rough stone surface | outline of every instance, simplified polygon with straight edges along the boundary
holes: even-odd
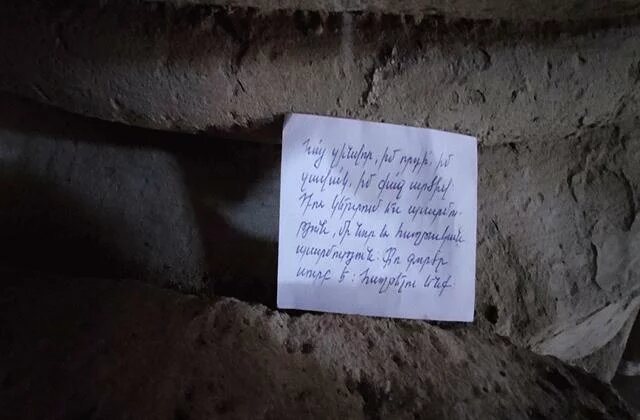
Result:
[[[478,280],[487,286],[478,291],[479,311],[495,322],[496,330],[539,351],[577,362],[613,340],[624,327],[628,335],[628,319],[634,319],[640,304],[638,274],[640,266],[634,255],[640,241],[636,202],[640,179],[635,162],[640,158],[638,133],[621,135],[617,127],[590,130],[581,136],[551,143],[514,144],[480,150],[479,177]],[[608,370],[597,370],[602,378],[610,380],[615,372],[615,362],[610,362]],[[623,346],[607,356],[619,359]],[[586,367],[600,364],[582,359]]]
[[[128,281],[27,277],[3,271],[0,286],[0,409],[6,418],[105,418],[203,419],[214,418],[346,418],[361,419],[402,418],[633,418],[634,414],[622,401],[611,387],[578,369],[567,367],[555,358],[541,356],[510,344],[504,339],[471,326],[445,329],[420,322],[333,315],[290,315],[226,298],[210,301]]]
[[[151,128],[204,132],[263,140],[278,140],[281,116],[290,111],[346,116],[459,131],[480,137],[480,166],[477,323],[532,348],[586,367],[603,379],[611,379],[640,301],[637,277],[640,227],[637,204],[640,187],[638,103],[640,93],[639,21],[528,24],[389,16],[372,13],[258,13],[254,10],[139,2],[64,5],[37,0],[3,2],[0,6],[0,88],[84,115]],[[50,121],[40,126],[40,112],[27,111],[3,137],[2,166],[9,188],[0,217],[7,236],[3,261],[67,273],[135,277],[190,290],[210,288],[217,293],[274,305],[279,146],[199,140],[187,148],[193,136],[162,134],[81,123],[79,130]],[[46,132],[24,132],[25,126],[34,124]],[[619,3],[611,11],[635,10]]]
[[[210,7],[177,7],[154,3],[109,4],[100,8],[88,3],[69,6],[39,0],[7,1],[0,4],[0,88],[81,114],[153,128],[213,132],[258,138],[279,139],[279,123],[285,113],[292,111],[354,117],[438,128],[472,134],[488,145],[562,139],[590,128],[619,123],[626,108],[637,109],[640,82],[640,52],[637,47],[640,25],[634,20],[624,24],[560,23],[522,25],[494,22],[449,21],[435,18],[416,21],[372,14],[334,14],[325,18],[288,13],[257,14],[245,9],[234,12]]]
[[[68,275],[133,278],[192,292],[206,291],[275,307],[280,145],[214,140],[206,137],[137,129],[78,117],[0,95],[0,178],[4,184],[0,198],[0,264]],[[617,128],[594,129],[551,146],[548,142],[480,147],[476,324],[511,338],[514,342],[580,365],[608,381],[613,376],[638,306],[638,261],[633,258],[639,243],[636,203],[640,177],[636,162],[640,161],[640,138],[635,134],[623,136]]]
[[[278,10],[296,10],[326,12],[361,11],[396,14],[408,14],[420,18],[425,15],[442,15],[454,18],[485,19],[546,20],[589,19],[601,19],[634,15],[640,13],[640,3],[636,0],[625,0],[608,3],[595,1],[567,0],[560,2],[552,0],[485,0],[481,1],[463,0],[148,0],[148,1],[169,3],[179,5],[202,4],[226,7],[251,7],[263,12],[270,12]]]

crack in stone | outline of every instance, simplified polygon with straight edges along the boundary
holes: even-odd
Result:
[[[591,280],[597,287],[601,292],[603,290],[602,286],[598,283],[597,279],[598,267],[598,253],[596,245],[592,242],[591,241],[590,246],[590,247],[592,255],[592,259],[591,264],[592,264],[591,275]]]
[[[625,218],[625,226],[626,232],[630,230],[636,219],[637,215],[637,206],[635,201],[635,197],[633,187],[629,179],[623,169],[621,169],[618,174],[618,176],[621,180],[623,184],[625,191],[626,197],[629,204],[630,212],[629,216]]]

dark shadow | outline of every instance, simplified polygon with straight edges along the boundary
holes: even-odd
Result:
[[[618,372],[612,382],[617,391],[625,398],[628,404],[640,411],[640,401],[638,398],[640,395],[640,315],[638,315],[633,326],[627,341],[625,351],[622,357],[621,365]]]
[[[126,229],[115,215],[105,215],[103,211],[99,218],[77,198],[65,191],[63,187],[35,174],[21,172],[20,168],[3,164],[0,168],[0,239],[0,265],[40,272],[62,274],[72,276],[93,276],[109,278],[134,277],[144,274],[144,269],[128,258],[126,249],[120,249],[110,239],[107,233],[117,225],[119,230]]]
[[[67,275],[101,277],[130,277],[193,292],[204,291],[275,306],[277,254],[277,236],[252,233],[234,224],[234,208],[245,208],[244,220],[277,233],[280,146],[218,139],[202,135],[192,135],[141,129],[76,116],[4,94],[0,96],[0,166],[0,265]],[[273,193],[262,197],[260,202],[245,204],[266,176]],[[188,261],[178,257],[190,254],[191,248],[205,253]],[[163,265],[160,254],[153,249],[163,249],[172,260]],[[258,220],[252,220],[252,205],[259,209]],[[143,243],[148,250],[135,248],[132,244]]]
[[[101,279],[90,280],[26,275],[2,270],[0,293],[0,409],[6,418],[25,419],[51,418],[72,419],[169,418],[175,419],[250,418],[259,414],[265,419],[306,418],[320,411],[332,418],[349,417],[344,413],[358,408],[358,395],[348,395],[340,376],[321,364],[323,354],[314,349],[316,338],[311,331],[296,336],[283,327],[272,326],[278,314],[230,301],[217,303],[204,299],[196,299],[134,281],[126,282]],[[288,338],[277,332],[288,332]]]
[[[279,172],[281,146],[234,141],[218,141],[212,140],[195,149],[188,149],[179,153],[179,161],[182,167],[188,192],[196,215],[210,276],[207,283],[207,289],[211,294],[236,297],[242,300],[262,303],[272,308],[276,308],[277,268],[277,237],[279,198],[279,175],[269,179],[270,173]],[[256,232],[242,231],[229,221],[230,216],[221,214],[220,207],[227,207],[231,213],[238,206],[242,208],[243,218],[251,224],[265,227],[272,234],[268,238]],[[250,199],[251,194],[262,196],[262,199]],[[267,188],[266,193],[252,188]]]

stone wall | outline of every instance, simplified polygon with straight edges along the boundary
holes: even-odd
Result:
[[[425,12],[400,15],[385,2],[371,3],[372,11],[347,2],[333,2],[334,10],[294,11],[285,0],[268,9],[234,8],[229,5],[262,6],[257,3],[158,1],[61,4],[36,0],[2,2],[0,6],[0,90],[10,93],[0,95],[0,228],[0,260],[4,266],[75,276],[136,279],[192,293],[234,297],[274,308],[278,215],[280,136],[282,116],[291,111],[350,117],[423,126],[471,134],[479,138],[478,254],[476,320],[479,329],[507,337],[514,343],[582,367],[608,382],[613,377],[640,305],[638,194],[640,187],[640,125],[638,118],[640,91],[640,30],[635,1],[621,2],[601,16],[599,4],[550,6],[528,1],[518,8],[508,1],[488,1],[482,9],[467,2],[399,2],[394,7],[425,7]],[[29,99],[85,116],[79,117],[32,103]]]
[[[3,264],[71,275],[136,278],[191,292],[207,292],[275,306],[279,178],[279,145],[217,140],[206,137],[138,129],[89,120],[53,111],[4,95],[1,103],[4,127],[0,139],[2,177],[5,184],[0,222],[3,230]],[[634,167],[639,152],[636,137],[622,138],[615,129],[591,130],[591,137],[568,139],[552,148],[543,143],[526,147],[515,145],[481,147],[479,158],[479,217],[477,322],[519,343],[582,365],[608,380],[614,374],[638,305],[636,263],[631,256],[637,240],[633,195],[639,178]],[[612,343],[602,355],[597,351]]]

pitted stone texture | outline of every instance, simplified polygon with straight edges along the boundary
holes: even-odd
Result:
[[[326,12],[363,11],[379,13],[411,15],[409,18],[420,19],[426,15],[441,15],[453,18],[482,19],[508,19],[524,21],[537,20],[556,20],[603,19],[637,15],[640,11],[640,3],[636,0],[622,0],[612,4],[593,1],[568,0],[561,2],[550,0],[484,0],[480,1],[464,0],[146,0],[151,2],[168,3],[182,6],[193,4],[214,5],[224,7],[254,8],[261,12],[272,12],[278,10],[292,10]]]
[[[618,124],[626,109],[637,110],[640,74],[639,25],[634,20],[623,25],[565,24],[526,25],[425,19],[419,23],[398,17],[369,14],[333,14],[325,18],[288,13],[260,14],[250,10],[231,11],[209,7],[177,7],[153,3],[109,3],[100,8],[86,3],[70,7],[39,0],[5,1],[0,6],[0,88],[84,115],[151,128],[211,132],[278,141],[282,116],[291,111],[367,119],[443,129],[475,135],[486,145],[562,139],[593,127]]]
[[[2,386],[1,411],[10,418],[152,418],[156,419],[255,418],[348,418],[359,419],[400,418],[633,418],[633,414],[610,387],[576,368],[570,368],[554,358],[540,356],[509,344],[506,340],[473,327],[445,329],[418,322],[335,315],[312,315],[294,316],[226,298],[212,302],[132,282],[24,277],[4,272],[1,281],[0,332],[0,382]]]
[[[542,353],[549,353],[592,369],[603,379],[611,380],[623,348],[619,346],[600,362],[586,358],[613,340],[620,331],[626,336],[640,304],[640,262],[632,257],[640,243],[640,228],[637,205],[640,177],[635,163],[640,157],[638,131],[623,136],[618,127],[591,130],[581,136],[556,142],[524,145],[515,144],[481,150],[479,164],[478,280],[486,286],[478,290],[479,312],[503,334]]]

